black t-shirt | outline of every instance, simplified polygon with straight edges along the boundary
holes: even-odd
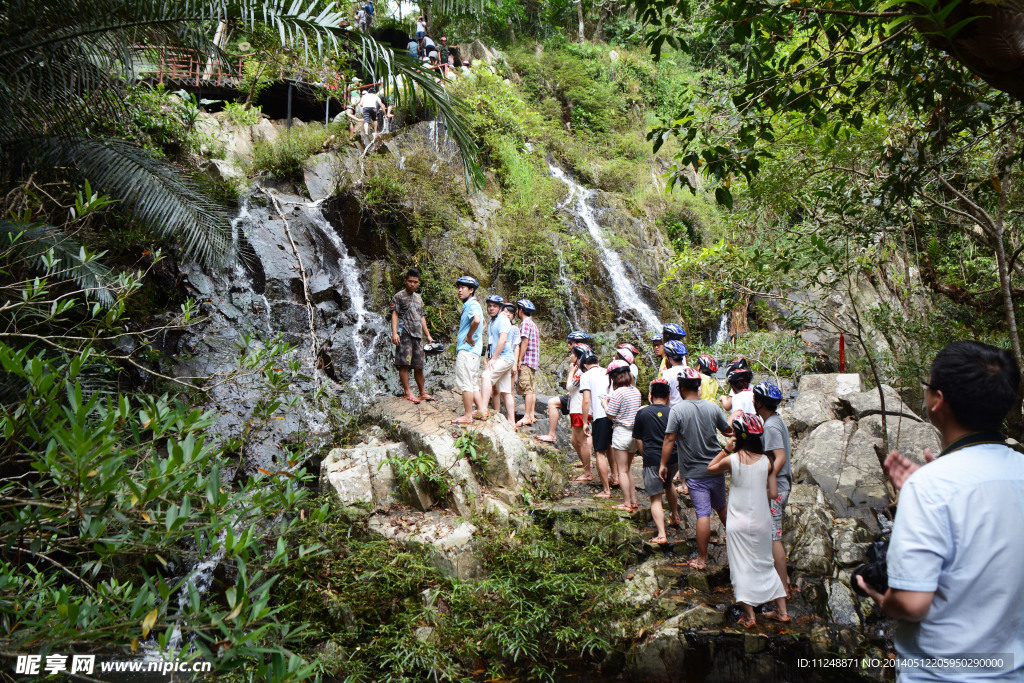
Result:
[[[666,404],[651,404],[640,409],[636,414],[632,434],[633,438],[642,440],[643,444],[642,458],[644,467],[661,466],[662,448],[667,426],[670,410],[670,406]],[[667,464],[672,465],[677,464],[677,456],[674,448]]]

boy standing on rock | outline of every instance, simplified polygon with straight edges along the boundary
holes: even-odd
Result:
[[[764,422],[763,448],[765,453],[774,455],[773,470],[777,483],[777,497],[769,501],[772,519],[773,539],[772,550],[775,567],[789,598],[790,594],[790,583],[787,569],[785,549],[782,542],[782,523],[783,513],[792,487],[791,464],[791,443],[787,425],[776,412],[782,399],[781,391],[771,382],[760,382],[753,389],[754,403],[755,409]]]
[[[492,295],[487,298],[487,310],[491,318],[488,328],[488,334],[491,356],[485,365],[482,377],[482,400],[479,416],[481,420],[489,417],[488,406],[494,388],[504,401],[510,426],[515,424],[513,398],[511,392],[511,373],[514,366],[512,339],[510,335],[512,325],[506,316],[502,314],[504,301],[499,295]]]
[[[420,273],[416,268],[409,268],[405,278],[405,288],[394,294],[391,304],[391,317],[392,341],[396,347],[396,364],[404,392],[404,398],[416,404],[422,400],[433,401],[434,397],[426,393],[424,381],[424,354],[422,338],[425,335],[429,343],[433,343],[425,316],[425,308],[422,298],[416,291],[421,284]],[[413,396],[409,383],[409,367],[414,369],[415,378],[419,391],[419,397]]]
[[[480,393],[480,357],[483,346],[480,327],[482,323],[482,310],[474,296],[479,284],[473,277],[463,276],[456,281],[458,295],[463,304],[457,340],[456,383],[462,393],[464,412],[462,416],[452,421],[453,424],[472,424],[474,401],[480,407],[484,406]]]
[[[539,367],[539,331],[536,325],[532,320],[532,316],[537,310],[529,299],[521,299],[516,302],[517,311],[521,321],[520,329],[521,337],[516,364],[516,373],[518,377],[517,388],[524,397],[524,417],[514,425],[518,427],[532,424],[537,421],[535,416],[536,404],[535,374]]]
[[[663,452],[663,446],[670,410],[668,405],[669,393],[668,381],[658,377],[650,382],[648,399],[650,404],[636,413],[632,434],[642,455],[643,463],[643,479],[646,492],[650,499],[652,517],[657,528],[657,536],[650,540],[654,543],[666,543],[667,539],[661,495],[667,496],[670,512],[670,524],[679,525],[681,520],[679,512],[677,491],[670,483],[678,471],[677,455],[674,449]]]

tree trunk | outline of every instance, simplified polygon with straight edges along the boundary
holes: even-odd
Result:
[[[576,4],[578,20],[578,42],[582,43],[585,42],[584,25],[584,18],[582,4],[582,0],[577,0]]]

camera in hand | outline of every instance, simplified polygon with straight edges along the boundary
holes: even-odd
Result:
[[[851,585],[858,595],[867,597],[856,580],[856,576],[862,576],[866,584],[875,590],[884,594],[888,588],[887,565],[886,558],[890,541],[890,533],[880,533],[866,551],[869,562],[856,569],[851,576]]]

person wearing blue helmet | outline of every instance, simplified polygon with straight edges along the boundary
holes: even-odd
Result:
[[[685,360],[687,352],[686,346],[676,339],[664,343],[664,351],[666,359],[666,368],[661,374],[662,378],[668,380],[670,387],[670,407],[676,406],[683,400],[679,388],[679,378],[686,368]]]
[[[520,328],[521,338],[516,361],[517,389],[524,397],[524,414],[522,419],[516,422],[516,428],[537,422],[535,414],[536,402],[535,374],[539,368],[539,331],[532,319],[536,309],[532,302],[524,298],[517,301],[515,305],[521,322]]]
[[[663,343],[666,344],[671,341],[679,341],[681,344],[687,335],[685,330],[681,325],[674,323],[668,323],[663,325],[662,332]],[[685,356],[683,357],[683,365],[688,367]]]
[[[500,396],[505,405],[509,423],[514,426],[514,398],[511,392],[512,386],[511,376],[514,365],[513,341],[511,337],[512,324],[503,313],[504,301],[499,295],[493,294],[487,297],[487,311],[490,318],[488,333],[490,356],[483,369],[481,390],[482,402],[478,415],[473,416],[486,420],[489,416],[489,404],[493,392]]]
[[[772,520],[773,539],[772,550],[775,568],[789,597],[791,592],[786,559],[786,553],[782,540],[782,529],[783,515],[792,487],[791,462],[791,443],[788,427],[777,411],[783,397],[780,389],[770,382],[760,382],[753,387],[754,406],[757,413],[764,422],[764,452],[774,457],[772,473],[777,483],[777,497],[769,502]]]
[[[464,413],[461,417],[452,420],[452,424],[472,424],[474,404],[482,408],[483,404],[480,392],[480,358],[483,347],[481,330],[482,318],[482,310],[474,295],[479,285],[478,281],[468,276],[463,276],[456,281],[457,293],[463,304],[459,330],[457,336],[457,355],[455,377],[457,387],[462,392]]]
[[[662,374],[667,366],[665,359],[663,344],[664,342],[662,334],[658,333],[653,336],[650,341],[651,341],[655,355],[661,359],[658,372],[658,378],[662,378]]]

